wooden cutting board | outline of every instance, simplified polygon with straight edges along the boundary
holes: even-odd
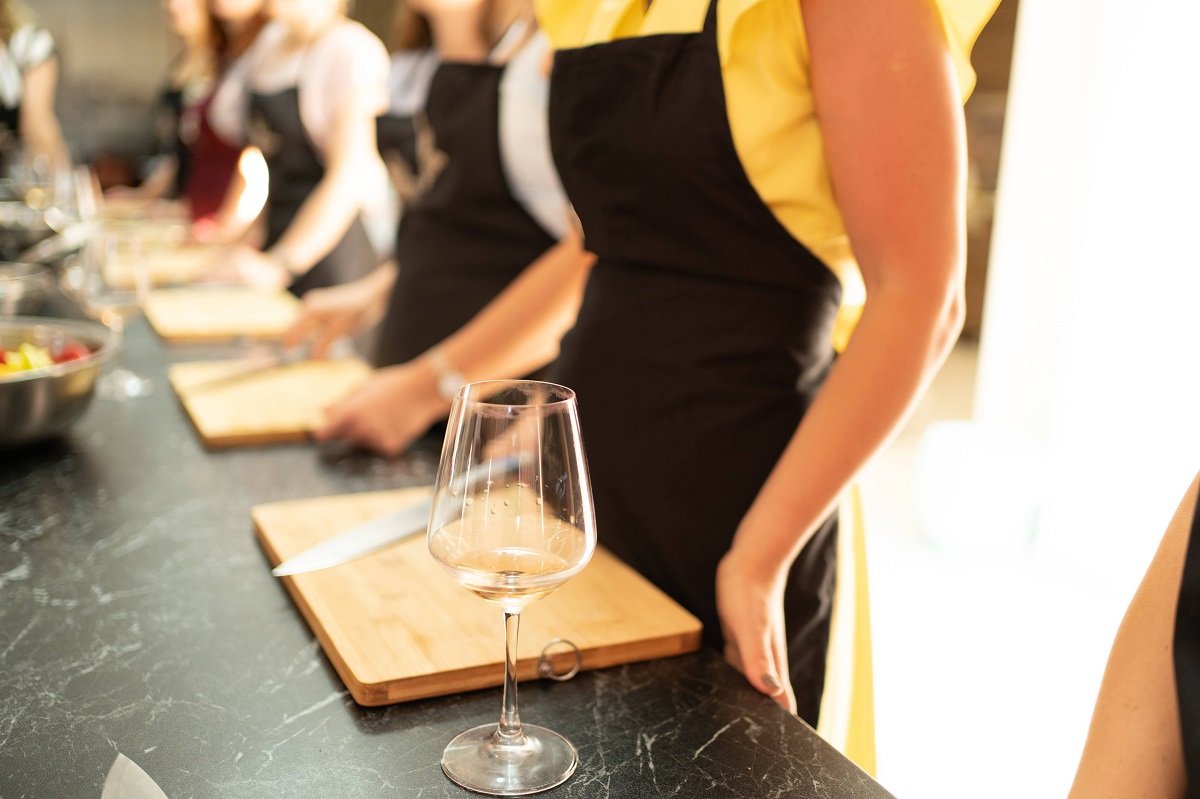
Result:
[[[457,584],[431,559],[422,534],[384,550],[330,569],[281,578],[355,700],[361,705],[381,705],[501,685],[504,671],[503,612]],[[554,638],[565,638],[581,648],[583,670],[687,653],[700,647],[701,622],[600,546],[587,567],[553,594],[530,605],[521,615],[518,670],[521,681],[538,677],[538,654]],[[273,565],[347,528],[429,495],[428,487],[290,501],[256,506],[251,513],[260,542]],[[575,657],[569,650],[550,658],[560,672],[570,667]]]
[[[211,266],[221,249],[210,245],[191,244],[185,245],[147,245],[135,256],[127,252],[118,252],[115,261],[107,265],[110,282],[127,289],[137,286],[137,266],[130,258],[137,257],[142,259],[147,281],[151,287],[180,286],[192,283]]]
[[[97,212],[101,218],[126,224],[151,225],[171,225],[180,227],[186,230],[193,223],[179,204],[169,200],[126,197],[104,197]]]
[[[146,318],[155,331],[164,339],[175,342],[192,341],[209,341],[238,338],[277,339],[291,326],[299,310],[299,300],[287,292],[265,293],[251,287],[194,287],[157,289],[149,292],[143,306]]]
[[[324,410],[360,385],[370,373],[370,367],[359,358],[300,362],[240,375],[249,360],[232,360],[177,363],[169,367],[168,378],[206,447],[212,449],[302,441],[320,424]],[[233,379],[221,379],[229,375],[239,375]]]

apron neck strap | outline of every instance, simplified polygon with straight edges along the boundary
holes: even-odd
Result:
[[[715,35],[716,31],[717,9],[719,0],[710,0],[706,14],[702,33]]]

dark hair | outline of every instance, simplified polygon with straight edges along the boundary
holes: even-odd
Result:
[[[0,42],[6,46],[9,40],[16,29],[17,23],[14,12],[8,0],[0,0]]]
[[[389,45],[392,52],[399,52],[423,49],[431,47],[433,43],[430,23],[426,17],[413,9],[405,0],[399,0],[395,10]]]
[[[254,41],[258,34],[267,23],[267,15],[261,11],[248,21],[246,27],[232,35],[230,31],[220,18],[214,17],[218,33],[215,48],[219,63],[224,66],[244,53]]]

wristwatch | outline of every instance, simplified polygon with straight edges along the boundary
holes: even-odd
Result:
[[[456,369],[438,345],[429,349],[426,354],[435,373],[436,379],[436,389],[439,396],[447,402],[452,402],[460,387],[468,382],[464,375]]]

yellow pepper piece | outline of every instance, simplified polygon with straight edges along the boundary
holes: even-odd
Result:
[[[23,343],[20,347],[20,353],[23,355],[28,369],[33,369],[41,368],[53,365],[53,359],[47,350],[29,343]]]

